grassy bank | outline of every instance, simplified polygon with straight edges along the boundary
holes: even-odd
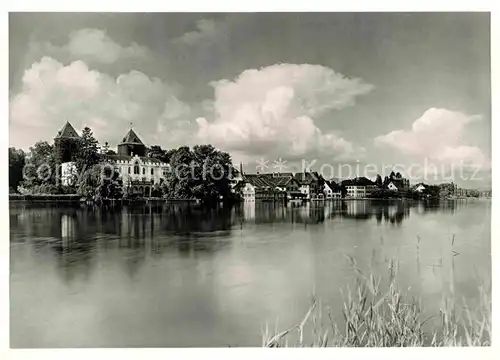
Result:
[[[395,347],[426,346],[491,346],[492,321],[491,312],[491,293],[490,289],[478,284],[479,303],[472,309],[457,295],[453,293],[443,298],[439,313],[424,318],[424,310],[419,299],[413,298],[403,291],[397,285],[397,273],[394,262],[390,262],[388,279],[377,278],[372,274],[365,274],[357,267],[354,259],[350,258],[357,278],[354,288],[348,288],[343,291],[343,300],[342,318],[335,320],[329,306],[322,306],[313,296],[312,305],[303,319],[295,325],[283,331],[276,329],[271,332],[267,324],[262,335],[263,346],[268,347]]]

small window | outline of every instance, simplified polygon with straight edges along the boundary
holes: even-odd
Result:
[[[143,167],[142,172],[142,173],[144,176],[146,171],[145,167]]]
[[[151,168],[151,175],[154,175],[154,168]]]
[[[132,173],[131,172],[131,168],[129,165],[128,170],[128,174]]]
[[[134,174],[138,174],[140,173],[140,169],[139,164],[138,162],[135,162],[134,167]]]

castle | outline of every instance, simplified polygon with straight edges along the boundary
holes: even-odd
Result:
[[[117,154],[109,155],[104,153],[101,157],[101,163],[114,167],[119,173],[125,187],[127,187],[131,193],[142,196],[147,197],[151,196],[152,188],[155,184],[160,184],[164,181],[169,170],[169,165],[155,158],[148,157],[146,153],[146,146],[131,128],[117,146]],[[77,143],[80,137],[72,125],[68,121],[54,139],[54,146],[57,162],[61,167],[61,180],[63,185],[70,185],[76,175],[76,166],[72,160],[76,149]]]

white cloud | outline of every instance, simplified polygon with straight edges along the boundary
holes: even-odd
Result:
[[[379,146],[385,146],[395,149],[403,154],[426,159],[441,164],[488,167],[492,165],[489,160],[477,146],[468,146],[462,143],[466,127],[473,122],[481,120],[480,116],[471,116],[458,112],[443,109],[431,108],[426,111],[420,118],[414,121],[411,130],[397,130],[375,138],[375,144]]]
[[[133,122],[135,128],[145,143],[153,141],[167,146],[172,140],[172,134],[177,128],[180,120],[188,120],[190,115],[190,107],[177,99],[174,89],[159,79],[150,77],[138,71],[131,71],[115,78],[91,69],[81,60],[65,65],[49,57],[45,57],[25,71],[22,81],[22,89],[10,99],[10,142],[16,146],[27,148],[39,140],[50,141],[68,119],[77,130],[87,125],[93,130],[96,138],[102,142],[107,141],[111,144],[116,144],[129,128],[129,123]],[[180,123],[184,129],[186,124]],[[160,133],[158,129],[165,129]],[[185,135],[177,132],[176,135]]]
[[[49,56],[61,60],[67,60],[71,61],[78,60],[82,60],[88,63],[115,64],[118,61],[144,59],[150,56],[150,52],[148,48],[133,42],[127,45],[122,45],[111,39],[105,31],[98,29],[85,28],[70,33],[66,44],[59,46],[49,42],[36,42],[30,43],[29,53],[25,55],[29,61],[37,61],[44,56]]]
[[[70,40],[67,46],[70,53],[77,57],[86,58],[92,58],[100,61],[104,63],[112,63],[121,58],[145,57],[148,53],[148,49],[135,43],[133,43],[128,46],[122,46],[111,39],[104,31],[97,29],[82,29],[70,34]]]
[[[314,122],[314,118],[332,110],[337,110],[353,105],[356,97],[370,92],[374,86],[365,83],[360,79],[349,79],[331,69],[317,65],[278,64],[257,70],[246,70],[233,81],[222,80],[211,83],[215,90],[215,99],[213,105],[215,120],[210,122],[203,118],[196,119],[199,125],[198,138],[228,150],[246,151],[255,154],[269,154],[269,152],[279,152],[281,156],[298,157],[313,153],[327,154],[339,160],[359,156],[359,149],[349,142],[333,132],[323,133]]]

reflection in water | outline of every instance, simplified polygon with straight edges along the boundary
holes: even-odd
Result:
[[[28,206],[11,209],[10,218],[11,227],[16,231],[23,229],[26,237],[33,241],[34,249],[42,249],[47,243],[46,239],[50,238],[50,247],[58,257],[60,274],[66,281],[70,281],[79,273],[89,276],[93,263],[93,257],[98,246],[107,249],[115,247],[126,250],[128,254],[124,257],[125,267],[130,277],[134,276],[143,264],[147,256],[161,256],[162,252],[176,250],[181,256],[188,257],[200,251],[214,252],[222,249],[232,243],[224,240],[230,238],[233,227],[242,229],[247,224],[294,223],[308,225],[323,224],[325,220],[340,219],[359,221],[368,221],[374,218],[377,224],[386,223],[400,225],[414,211],[419,214],[442,212],[453,213],[464,204],[448,201],[442,202],[382,201],[369,201],[352,200],[346,201],[311,202],[300,204],[291,203],[287,205],[261,202],[246,203],[233,207],[200,208],[187,205],[147,205],[123,207],[119,206],[97,207],[52,207]],[[156,236],[160,233],[169,234],[168,238]]]
[[[401,224],[404,219],[410,217],[410,209],[418,205],[404,201],[366,201],[353,200],[349,201],[338,201],[296,204],[289,204],[287,207],[280,204],[266,203],[246,203],[242,205],[240,210],[243,214],[242,222],[249,222],[257,224],[274,223],[278,222],[291,223],[318,224],[322,223],[327,219],[341,218],[364,221],[362,220],[369,220],[374,216],[379,224],[383,221],[395,224]],[[429,211],[433,211],[434,207],[428,207]]]
[[[295,323],[307,308],[312,285],[335,308],[341,308],[338,289],[353,279],[342,253],[352,254],[362,266],[380,267],[381,275],[387,270],[386,262],[394,257],[402,260],[401,270],[403,282],[425,300],[427,309],[439,303],[444,287],[473,298],[477,279],[470,267],[477,266],[479,272],[487,273],[490,265],[489,230],[489,203],[443,202],[338,200],[300,204],[245,203],[232,207],[205,208],[176,204],[157,206],[66,207],[10,204],[11,263],[11,306],[14,346],[79,346],[83,341],[88,346],[195,346],[258,345],[262,322],[279,316],[284,325]]]

